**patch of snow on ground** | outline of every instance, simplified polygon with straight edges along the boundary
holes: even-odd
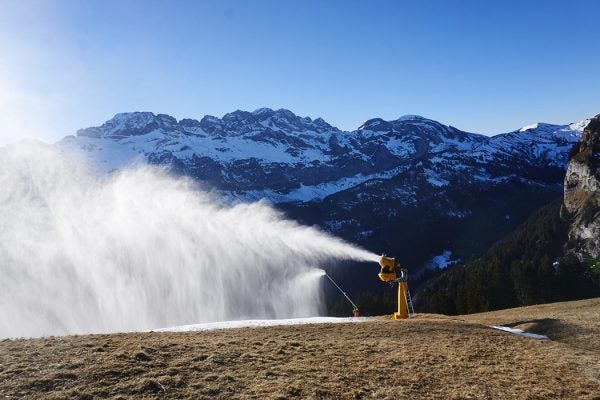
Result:
[[[430,169],[429,169],[425,171],[426,178],[429,183],[433,186],[436,187],[440,187],[447,186],[450,182],[445,179],[441,178],[436,172]]]
[[[79,143],[73,142],[67,142],[61,143],[60,151],[77,154],[89,160],[90,165],[97,171],[102,174],[106,174],[129,166],[147,164],[144,155],[134,148],[130,147],[122,146],[117,142],[105,139],[95,139],[83,137],[79,139]]]
[[[416,151],[413,143],[404,141],[407,139],[394,138],[388,141],[386,146],[390,151],[394,155],[401,158],[408,158],[413,155]]]
[[[317,324],[328,323],[358,323],[367,321],[370,318],[362,317],[357,318],[355,317],[342,318],[338,317],[311,317],[307,318],[279,319],[251,320],[225,321],[179,326],[154,330],[156,332],[176,332],[199,331],[203,331],[223,329],[248,328],[256,328],[273,326],[292,325]]]
[[[505,327],[507,326],[489,326],[494,329],[500,330],[518,335],[537,339],[550,339],[545,335],[543,335],[526,332],[520,329]]]
[[[244,194],[245,199],[256,200],[265,198],[275,203],[290,201],[303,201],[320,200],[330,195],[353,187],[372,179],[388,179],[398,174],[407,168],[405,166],[401,166],[382,172],[366,175],[360,173],[352,177],[347,177],[341,178],[337,181],[327,182],[315,185],[301,185],[300,187],[291,191],[287,194],[278,193],[272,190],[264,190],[246,191]]]
[[[426,265],[430,268],[436,268],[444,269],[450,264],[457,261],[458,260],[452,260],[452,252],[449,250],[444,250],[442,254],[433,257]]]
[[[471,212],[470,210],[451,210],[446,212],[446,215],[453,217],[460,218],[464,218],[472,213]]]
[[[365,239],[372,236],[374,232],[373,230],[365,230],[357,233],[357,238],[360,239]]]
[[[579,237],[582,239],[588,239],[593,237],[593,233],[591,228],[590,230],[590,227],[586,226],[579,228]]]

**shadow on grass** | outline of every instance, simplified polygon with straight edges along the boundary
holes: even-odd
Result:
[[[596,352],[600,351],[600,348],[595,340],[589,340],[596,336],[596,330],[569,323],[553,318],[544,318],[540,319],[521,320],[510,323],[505,323],[501,325],[511,328],[517,327],[522,329],[527,332],[544,335],[551,340],[569,345],[575,347]]]

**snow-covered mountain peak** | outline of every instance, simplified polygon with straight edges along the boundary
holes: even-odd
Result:
[[[415,115],[407,115],[391,121],[387,121],[380,118],[370,119],[358,128],[358,132],[370,132],[376,136],[385,136],[394,137],[400,140],[410,140],[410,138],[436,144],[444,141],[465,138],[466,133],[440,123],[436,121]],[[472,134],[468,134],[474,137],[480,135]]]
[[[171,127],[177,125],[176,119],[165,114],[160,114],[156,115],[151,112],[129,112],[127,113],[119,113],[99,127],[93,127],[77,130],[77,136],[92,137],[98,138],[103,137],[120,137],[136,135],[142,135],[160,127]]]
[[[388,121],[386,121],[381,118],[374,118],[366,121],[360,126],[358,127],[357,131],[374,131],[372,132],[388,131],[392,129],[392,124]]]
[[[587,127],[591,120],[592,119],[584,119],[584,120],[577,122],[576,122],[569,124],[569,128],[575,131],[583,132],[583,130]]]
[[[575,135],[579,136],[581,132],[574,129],[572,127],[573,124],[569,125],[561,125],[538,122],[533,124],[527,125],[523,127],[516,131],[505,134],[501,134],[496,136],[509,135],[528,136],[541,138],[546,137],[559,137],[566,134],[571,135],[575,134]]]
[[[406,114],[398,118],[397,121],[403,121],[422,120],[426,120],[428,119],[424,117],[419,115],[410,114]]]
[[[251,113],[254,115],[258,115],[274,113],[272,112],[274,111],[270,108],[260,108],[255,110]]]
[[[253,113],[247,111],[239,110],[239,109],[232,112],[228,113],[223,116],[221,120],[224,121],[241,121],[246,120],[252,117]]]
[[[157,113],[156,118],[162,125],[167,126],[174,126],[178,124],[178,121],[173,117],[167,114],[158,114]]]
[[[122,123],[147,122],[157,117],[153,112],[143,111],[136,111],[134,112],[128,112],[118,113],[104,124],[115,123]]]
[[[358,129],[360,131],[371,131],[375,132],[382,131],[390,131],[399,126],[403,124],[419,123],[436,122],[420,116],[416,115],[405,115],[395,120],[387,121],[381,118],[373,118],[368,120],[361,125]]]
[[[518,131],[520,132],[524,132],[530,130],[537,129],[539,125],[539,123],[535,123],[533,124],[527,125],[523,127]]]
[[[332,126],[320,118],[313,120],[308,117],[301,117],[286,109],[273,110],[269,108],[261,108],[251,112],[238,110],[231,113],[225,114],[221,120],[215,119],[211,120],[211,124],[219,124],[223,135],[234,136],[267,131],[279,131],[288,134],[293,134],[301,132],[313,132],[320,133],[338,131],[338,129]]]
[[[584,119],[584,120],[566,125],[560,125],[540,122],[527,125],[518,130],[519,133],[523,133],[526,132],[532,134],[537,134],[537,135],[550,132],[556,132],[571,133],[575,132],[581,134],[585,128],[589,124],[590,119]]]
[[[180,120],[178,124],[185,129],[186,128],[198,128],[202,125],[200,121],[193,119],[185,118]]]
[[[77,136],[96,138],[112,138],[116,139],[128,137],[145,135],[154,131],[159,131],[163,134],[175,135],[196,135],[205,136],[206,134],[219,137],[230,137],[263,134],[269,135],[269,132],[280,132],[284,134],[294,136],[300,134],[336,132],[340,131],[320,118],[313,120],[308,117],[301,117],[286,109],[273,110],[269,108],[262,108],[251,112],[239,110],[226,114],[220,119],[214,116],[206,115],[200,121],[188,118],[178,121],[172,116],[165,114],[155,114],[151,112],[129,112],[117,114],[100,126],[77,130]]]

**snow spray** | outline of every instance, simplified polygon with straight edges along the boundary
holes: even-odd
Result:
[[[227,204],[188,179],[171,177],[161,169],[145,166],[133,167],[108,175],[96,175],[83,160],[38,142],[23,142],[0,149],[3,165],[0,171],[0,337],[33,336],[143,330],[186,324],[238,319],[318,316],[321,307],[320,272],[310,266],[333,260],[377,261],[378,256],[320,231],[286,219],[266,202]]]

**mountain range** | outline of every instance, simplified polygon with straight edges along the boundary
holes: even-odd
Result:
[[[188,175],[241,200],[268,199],[275,203],[320,200],[332,194],[378,179],[389,179],[417,166],[422,168],[428,184],[434,187],[447,186],[454,177],[470,175],[475,180],[494,182],[515,178],[544,184],[555,182],[553,172],[563,171],[568,151],[580,136],[584,122],[567,125],[533,124],[516,131],[491,137],[470,133],[416,115],[407,115],[393,121],[385,121],[379,118],[370,119],[353,132],[341,131],[319,118],[300,117],[288,110],[274,110],[263,108],[252,112],[236,111],[219,118],[206,116],[200,120],[184,119],[178,121],[169,115],[140,112],[118,114],[103,125],[79,130],[76,136],[68,136],[59,143],[60,147],[83,149],[98,170],[108,172],[140,159],[155,164],[167,165],[173,172]],[[414,202],[414,193],[406,189],[402,202]]]
[[[169,115],[140,112],[118,114],[100,126],[80,129],[75,136],[67,136],[55,145],[63,151],[83,153],[99,173],[109,173],[134,163],[147,163],[164,166],[173,174],[189,176],[233,202],[267,199],[288,216],[305,224],[314,225],[375,252],[396,255],[412,273],[476,257],[530,216],[533,211],[562,195],[569,150],[579,141],[587,120],[563,125],[538,123],[492,137],[464,131],[417,115],[406,115],[390,122],[377,117],[369,120],[353,131],[343,131],[318,118],[300,117],[288,110],[263,108],[253,112],[235,111],[221,117],[205,116],[201,120],[187,119],[177,120]],[[354,292],[378,285],[377,279],[358,268],[337,277]]]

